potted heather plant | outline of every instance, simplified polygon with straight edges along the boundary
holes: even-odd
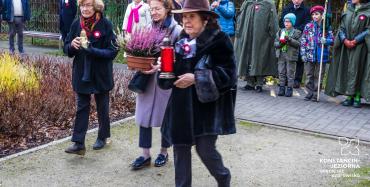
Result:
[[[160,52],[160,45],[165,35],[166,34],[155,28],[145,28],[135,31],[127,37],[124,38],[121,34],[119,34],[118,43],[125,53],[126,52],[127,58],[126,56],[127,64],[129,69],[138,70],[151,70],[151,64],[154,64]]]

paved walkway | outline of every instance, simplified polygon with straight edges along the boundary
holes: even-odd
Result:
[[[351,107],[344,107],[339,104],[345,97],[340,97],[334,98],[321,94],[321,100],[319,103],[315,102],[307,101],[303,99],[306,94],[305,90],[302,88],[294,90],[294,97],[290,98],[284,97],[278,97],[276,92],[277,88],[274,86],[264,86],[264,93],[257,93],[254,91],[245,91],[240,88],[245,85],[245,82],[240,81],[238,90],[236,110],[236,117],[242,119],[274,125],[330,135],[342,137],[357,138],[363,141],[370,142],[370,104],[368,103],[359,109]]]
[[[41,47],[25,43],[24,44],[24,49],[26,54],[45,54],[56,53],[60,50],[57,48],[53,48]],[[9,46],[8,41],[0,41],[0,50],[8,51],[9,50]],[[18,52],[18,46],[16,45],[15,44],[16,52]]]

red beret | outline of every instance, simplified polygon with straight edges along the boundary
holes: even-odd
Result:
[[[310,10],[310,14],[315,13],[313,12],[318,12],[323,13],[324,11],[324,7],[319,5],[315,6],[313,6]]]

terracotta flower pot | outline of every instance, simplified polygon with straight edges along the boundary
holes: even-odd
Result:
[[[152,57],[139,57],[135,56],[127,55],[126,59],[127,61],[128,68],[132,70],[142,70],[146,71],[151,69],[151,64],[154,64],[156,62],[156,58]]]

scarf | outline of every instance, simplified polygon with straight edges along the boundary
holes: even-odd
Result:
[[[85,30],[87,35],[87,37],[91,36],[93,30],[95,26],[101,18],[101,13],[98,12],[96,13],[92,16],[89,18],[85,18],[81,16],[80,20],[81,28]]]
[[[126,30],[128,33],[132,33],[132,28],[133,22],[134,20],[136,24],[137,23],[139,22],[139,12],[138,12],[139,10],[142,6],[142,4],[141,4],[135,8],[131,8],[131,11],[128,18],[128,22]]]
[[[95,26],[101,18],[101,13],[98,12],[89,18],[84,18],[82,15],[80,19],[81,29],[85,30],[86,34],[88,38],[92,35],[92,32]],[[84,70],[82,80],[86,82],[90,82],[91,80],[91,61],[86,58],[86,55],[84,55]]]

